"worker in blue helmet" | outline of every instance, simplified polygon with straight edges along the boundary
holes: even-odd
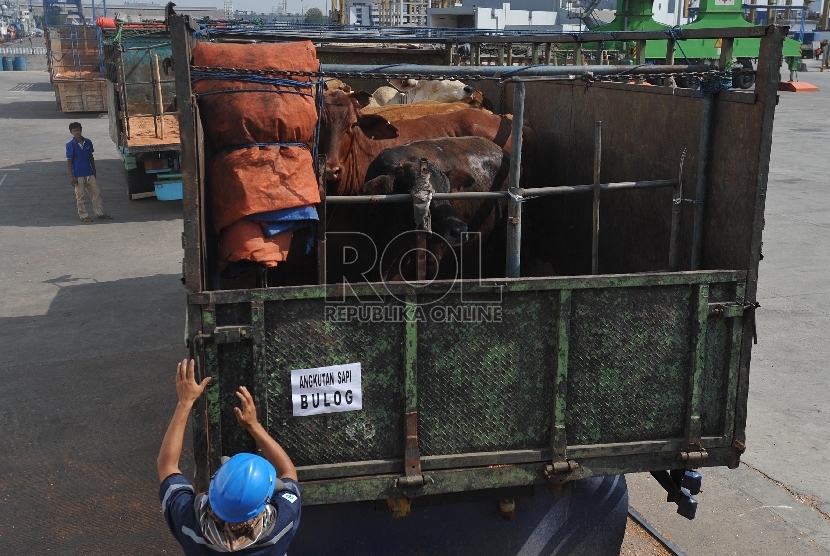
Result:
[[[207,493],[197,494],[178,468],[187,421],[194,403],[201,396],[211,379],[207,377],[200,384],[195,381],[195,362],[184,360],[177,367],[176,382],[178,404],[163,441],[157,461],[157,470],[161,483],[159,494],[165,519],[172,533],[183,548],[186,555],[214,555],[219,552],[239,552],[245,555],[284,556],[300,522],[301,496],[296,470],[289,456],[258,422],[253,398],[243,385],[235,392],[242,406],[234,408],[237,421],[252,435],[264,457],[243,452],[225,460],[212,479]]]

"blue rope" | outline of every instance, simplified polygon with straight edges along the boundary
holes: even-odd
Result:
[[[195,93],[196,99],[206,96],[217,94],[250,92],[259,93],[276,93],[297,94],[303,96],[313,96],[311,93],[289,90],[257,89],[231,89],[227,90],[211,91],[200,93]]]
[[[248,74],[228,72],[213,72],[191,71],[191,80],[194,82],[201,80],[218,80],[241,81],[280,86],[310,88],[313,86],[313,82],[298,81],[290,79]]]
[[[687,65],[692,65],[685,53],[680,42],[686,40],[682,35],[682,27],[679,25],[677,25],[666,31],[666,33],[675,43],[680,50],[683,55]]]

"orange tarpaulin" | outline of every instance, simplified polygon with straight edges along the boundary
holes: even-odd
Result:
[[[318,115],[311,87],[273,81],[280,79],[312,84],[311,78],[281,73],[261,74],[252,80],[249,73],[237,73],[220,79],[196,77],[194,84],[206,139],[214,152],[209,163],[214,227],[220,232],[220,252],[224,261],[251,260],[273,267],[285,258],[290,242],[280,236],[265,240],[258,224],[240,221],[250,215],[319,203],[320,199],[311,152]],[[193,50],[193,65],[212,68],[291,71],[317,71],[319,67],[315,48],[310,41],[286,43],[252,44],[200,43]],[[301,143],[309,147],[268,145],[273,143]],[[259,82],[261,78],[272,80],[267,83]]]
[[[219,257],[221,262],[234,262],[246,260],[260,263],[267,267],[275,267],[278,263],[286,260],[294,232],[285,233],[266,239],[259,223],[244,220],[240,220],[224,229],[220,235],[219,244]]]

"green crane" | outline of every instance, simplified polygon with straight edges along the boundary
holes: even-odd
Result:
[[[594,32],[670,30],[669,26],[657,22],[653,19],[652,0],[618,0],[615,19],[610,23],[594,28]],[[695,21],[682,27],[684,29],[704,29],[746,27],[756,26],[744,19],[741,0],[700,0],[698,15]],[[691,39],[677,42],[676,60],[683,61],[684,57],[690,60],[707,60],[718,59],[720,55],[720,44],[714,39]],[[735,58],[747,60],[758,57],[760,42],[759,38],[744,38],[735,40],[732,54]],[[790,70],[796,71],[801,55],[801,42],[786,37],[783,48],[783,54],[787,61]],[[646,46],[645,59],[662,60],[666,58],[666,41],[647,41]]]

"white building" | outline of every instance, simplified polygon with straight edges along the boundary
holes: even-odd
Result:
[[[346,6],[347,16],[347,24],[361,26],[377,26],[379,23],[379,16],[378,3],[365,0],[347,0]]]

